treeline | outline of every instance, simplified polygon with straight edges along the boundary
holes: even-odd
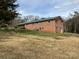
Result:
[[[78,33],[79,33],[79,12],[75,11],[73,15],[71,15],[71,17],[65,21],[65,32]]]

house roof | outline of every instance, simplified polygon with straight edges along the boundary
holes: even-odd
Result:
[[[27,22],[19,24],[20,25],[29,24],[42,22],[47,21],[58,20],[62,20],[63,22],[63,19],[59,16],[57,17],[53,17],[41,19],[40,20]]]

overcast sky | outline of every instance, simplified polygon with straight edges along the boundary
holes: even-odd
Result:
[[[70,13],[75,10],[79,10],[79,0],[18,0],[19,5],[18,9],[17,9],[19,13],[20,13],[24,16],[31,15],[35,15],[43,17],[48,17],[53,16],[51,17],[58,16],[68,16],[69,14]]]

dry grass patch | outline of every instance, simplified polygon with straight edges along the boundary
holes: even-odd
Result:
[[[64,36],[58,36],[55,38],[56,37],[52,37],[46,36],[47,37],[43,36],[29,35],[15,34],[17,35],[8,35],[8,38],[10,39],[4,38],[6,39],[2,42],[0,42],[0,59],[79,59],[79,37],[72,36],[68,37]]]

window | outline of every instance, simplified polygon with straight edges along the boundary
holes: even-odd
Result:
[[[44,29],[44,27],[41,27],[41,29]]]
[[[41,27],[38,29],[41,30]]]
[[[40,27],[39,30],[45,29],[44,28],[44,27]]]

